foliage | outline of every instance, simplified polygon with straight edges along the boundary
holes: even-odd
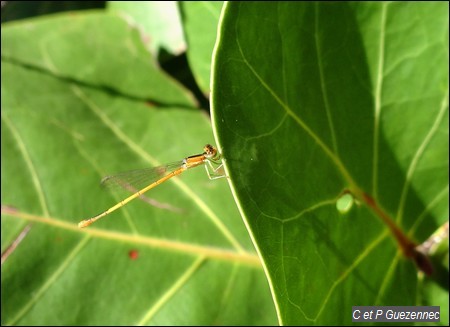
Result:
[[[212,325],[351,324],[351,305],[441,305],[441,324],[448,324],[448,252],[448,242],[434,259],[444,278],[425,277],[403,254],[385,221],[379,219],[378,208],[410,239],[421,244],[448,219],[448,3],[227,3],[193,2],[173,3],[107,3],[107,8],[86,10],[101,3],[64,6],[43,2],[33,10],[42,16],[10,21],[2,25],[2,238],[2,325]],[[124,197],[98,188],[100,179],[110,173],[162,164],[201,152],[205,142],[219,145],[228,177],[210,182],[200,167],[167,182],[86,229],[78,229],[77,223],[110,207]],[[204,101],[181,74],[190,73],[205,97],[212,91],[211,121],[200,106]],[[188,62],[175,77],[160,68],[169,67],[185,55]],[[20,6],[15,4],[13,16],[20,17]],[[75,10],[45,15],[63,9]]]

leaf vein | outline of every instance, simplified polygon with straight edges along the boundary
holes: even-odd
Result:
[[[35,292],[31,296],[29,300],[12,320],[11,322],[7,323],[7,325],[13,325],[17,323],[34,305],[34,304],[38,302],[50,288],[53,284],[63,273],[75,257],[87,243],[91,238],[90,236],[86,235],[78,244],[67,256],[66,258],[42,286]]]
[[[387,3],[383,2],[382,5],[382,10],[380,20],[380,31],[379,40],[378,59],[377,76],[375,88],[374,111],[374,127],[373,150],[372,184],[372,195],[376,200],[378,197],[378,180],[379,142],[380,124],[381,106],[383,82],[384,61],[385,51],[385,34],[387,10]]]
[[[183,242],[169,240],[146,236],[134,235],[129,235],[121,232],[107,231],[101,230],[94,227],[86,229],[79,229],[76,224],[67,222],[51,217],[42,217],[22,212],[12,211],[4,207],[1,210],[1,214],[37,222],[80,233],[86,233],[92,236],[104,239],[130,243],[133,244],[141,244],[146,246],[169,250],[176,252],[198,256],[199,255],[219,260],[237,262],[251,266],[257,267],[261,267],[261,263],[258,256],[252,253],[246,252],[240,252],[236,253],[226,249],[217,248],[200,245],[191,244]]]
[[[159,310],[180,290],[189,280],[195,273],[204,262],[206,258],[205,256],[199,256],[193,263],[180,277],[161,297],[148,311],[136,325],[140,326],[149,324],[150,321]]]
[[[320,80],[321,91],[322,95],[329,127],[332,139],[333,148],[334,152],[338,157],[338,149],[336,135],[333,122],[332,120],[330,106],[328,96],[328,91],[326,87],[325,78],[325,74],[322,59],[323,59],[322,52],[319,35],[319,15],[318,11],[319,5],[317,2],[315,5],[315,34],[314,32],[315,40],[315,47],[318,65]]]
[[[37,171],[28,151],[26,146],[21,136],[16,128],[13,124],[11,120],[8,118],[6,113],[2,110],[1,116],[5,123],[9,128],[15,140],[16,140],[17,144],[27,166],[29,171],[38,196],[41,207],[45,216],[50,216],[49,211],[40,179],[38,175]]]
[[[336,281],[334,281],[329,291],[325,297],[323,302],[314,320],[314,321],[318,319],[324,310],[326,305],[335,289],[339,285],[349,276],[352,271],[356,269],[363,260],[383,241],[389,234],[388,230],[386,228],[382,233],[367,246],[355,259],[352,263],[341,275]]]
[[[420,145],[417,150],[411,162],[407,172],[400,199],[400,201],[396,219],[399,224],[402,221],[404,208],[411,181],[415,171],[418,163],[428,145],[438,129],[438,127],[441,122],[448,107],[448,89],[441,103],[441,107],[434,122],[429,131]]]
[[[243,61],[260,83],[278,103],[288,115],[292,117],[303,130],[320,146],[324,152],[333,162],[337,168],[350,185],[351,188],[358,194],[360,193],[359,189],[351,176],[343,164],[340,159],[322,140],[300,117],[296,115],[293,111],[276,93],[264,80],[250,63],[244,54],[238,38],[236,40],[238,47],[239,51]]]

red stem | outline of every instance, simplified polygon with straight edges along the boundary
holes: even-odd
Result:
[[[433,269],[431,263],[427,255],[418,250],[417,245],[414,241],[410,240],[396,224],[389,215],[387,215],[371,196],[363,192],[362,195],[363,199],[368,206],[377,214],[388,227],[399,245],[405,257],[412,259],[415,263],[418,268],[419,269],[428,275],[432,275]]]

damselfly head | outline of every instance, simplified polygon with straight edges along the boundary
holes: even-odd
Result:
[[[218,154],[217,149],[213,146],[209,144],[206,144],[204,148],[204,153],[203,153],[205,157],[209,159],[213,159],[216,158],[217,154]]]

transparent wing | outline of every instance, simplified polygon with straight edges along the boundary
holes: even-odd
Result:
[[[104,177],[101,182],[102,187],[117,192],[120,190],[125,190],[131,193],[135,193],[150,184],[156,181],[166,175],[181,167],[183,163],[182,161],[178,161],[161,166],[127,171]]]
[[[101,185],[118,196],[123,197],[133,194],[182,166],[183,161],[178,161],[161,166],[149,168],[133,170],[119,173],[109,176],[104,177],[101,182]],[[178,213],[183,213],[184,210],[173,206],[168,203],[164,203],[148,197],[144,194],[138,197],[152,206]]]

